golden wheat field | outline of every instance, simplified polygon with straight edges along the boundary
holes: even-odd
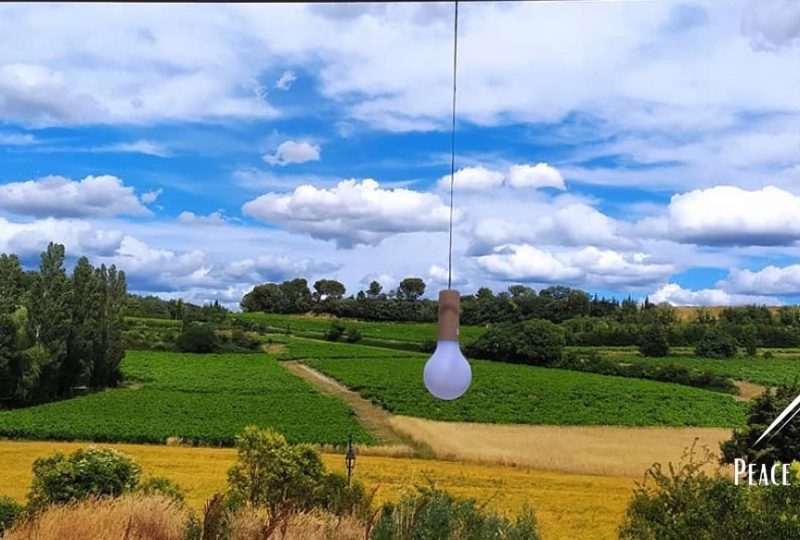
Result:
[[[545,539],[613,538],[635,482],[629,477],[560,473],[528,468],[497,465],[464,464],[456,462],[375,456],[358,457],[355,477],[369,486],[377,488],[377,501],[396,499],[405,486],[431,481],[457,495],[472,497],[501,512],[516,513],[526,502],[535,509]],[[227,470],[235,461],[235,450],[229,449],[133,445],[99,445],[113,447],[132,456],[142,465],[144,474],[164,475],[179,483],[186,491],[191,505],[198,510],[212,494],[225,488]],[[23,501],[31,479],[31,465],[34,459],[59,451],[70,452],[90,444],[73,443],[0,441],[0,493]],[[325,463],[331,470],[344,471],[344,464],[342,455],[324,454]]]

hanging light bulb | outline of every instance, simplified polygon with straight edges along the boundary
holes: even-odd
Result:
[[[425,365],[423,376],[425,385],[430,393],[441,400],[453,400],[462,396],[470,386],[472,375],[471,367],[461,352],[459,341],[459,327],[460,297],[458,292],[454,290],[444,290],[439,292],[438,325],[439,325],[437,347],[434,353]]]

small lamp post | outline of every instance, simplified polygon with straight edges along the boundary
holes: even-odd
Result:
[[[349,439],[348,448],[345,459],[347,472],[348,486],[350,485],[352,473],[355,466],[356,456],[355,451],[353,445],[352,434],[350,434]]]

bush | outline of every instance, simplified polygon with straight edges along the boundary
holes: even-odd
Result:
[[[649,326],[640,334],[638,351],[644,356],[649,357],[666,357],[669,352],[669,345],[667,331],[662,325],[654,324]]]
[[[193,322],[185,325],[183,331],[177,341],[177,346],[182,352],[197,353],[212,353],[217,351],[219,346],[216,334],[214,328],[210,325],[202,323]]]
[[[771,465],[778,462],[787,463],[800,459],[800,423],[790,422],[771,438],[767,438],[756,445],[756,441],[771,423],[800,393],[800,385],[796,381],[794,384],[781,386],[768,390],[751,402],[746,427],[735,429],[731,439],[721,444],[722,463],[733,463],[735,458],[742,458],[751,463]]]
[[[764,353],[763,351],[762,357],[765,359],[773,359],[774,357],[774,353],[771,351],[765,351]]]
[[[145,495],[160,495],[178,502],[183,503],[187,500],[183,489],[175,482],[165,477],[159,476],[151,476],[139,484],[136,490]]]
[[[695,351],[695,355],[699,357],[710,358],[731,358],[735,356],[737,352],[737,341],[729,334],[718,327],[707,332],[696,346]]]
[[[495,539],[536,540],[540,538],[535,517],[532,511],[526,508],[514,523],[505,518],[485,511],[478,507],[474,500],[459,499],[444,491],[431,487],[420,487],[415,494],[403,497],[397,504],[386,503],[370,537],[374,540],[419,539],[455,540],[490,540]]]
[[[139,483],[140,471],[139,465],[129,457],[115,450],[106,448],[79,449],[68,456],[60,452],[48,457],[35,460],[33,466],[33,479],[28,499],[30,508],[38,509],[54,504],[64,504],[82,500],[90,497],[117,496],[135,489]]]
[[[22,514],[24,507],[9,497],[2,496],[4,497],[0,497],[0,538],[4,531],[11,528],[18,517]]]
[[[556,362],[561,358],[565,344],[564,329],[549,321],[538,319],[532,319],[516,323],[507,323],[495,326],[466,347],[467,355],[484,359],[536,365],[541,365]]]
[[[362,340],[362,333],[357,327],[353,326],[349,326],[346,331],[346,341],[349,343],[356,343]]]
[[[675,467],[670,463],[666,471],[658,462],[649,469],[643,482],[637,485],[618,535],[623,540],[645,540],[699,538],[710,540],[744,539],[765,540],[800,537],[800,485],[792,471],[789,486],[749,487],[735,485],[732,480],[718,471],[712,474],[704,472],[713,461],[713,457],[707,450],[698,460],[692,448],[684,457],[685,462]]]
[[[344,334],[346,330],[345,326],[341,322],[337,321],[333,321],[330,328],[325,337],[328,341],[338,341]]]

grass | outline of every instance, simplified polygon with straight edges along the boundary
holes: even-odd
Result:
[[[754,357],[739,356],[731,359],[715,359],[699,358],[684,354],[678,354],[659,359],[643,357],[634,351],[627,352],[615,351],[617,352],[599,350],[601,355],[615,361],[626,363],[675,365],[698,371],[706,371],[735,379],[766,385],[774,385],[790,383],[800,376],[800,358],[794,349],[794,356],[788,356],[783,353],[776,353],[774,358],[767,359],[758,356]]]
[[[714,452],[719,448],[719,443],[731,438],[731,430],[723,428],[699,428],[590,426],[559,426],[513,425],[435,421],[405,416],[393,416],[389,422],[395,430],[430,448],[438,459],[531,467],[538,469],[572,473],[612,476],[627,476],[640,480],[642,472],[655,462],[678,462],[686,449],[697,439],[698,447],[704,445]]]
[[[438,486],[460,496],[475,498],[491,509],[503,513],[517,514],[527,502],[535,510],[544,538],[557,540],[581,538],[604,539],[614,538],[634,485],[632,478],[555,473],[526,468],[468,464],[429,460],[392,458],[359,455],[353,477],[371,487],[378,487],[377,502],[395,500],[410,486],[432,481]],[[135,458],[142,466],[145,474],[166,476],[182,486],[192,507],[199,510],[211,495],[225,488],[227,470],[235,462],[235,451],[231,449],[207,448],[189,448],[137,445],[111,445]],[[0,492],[22,501],[29,487],[33,460],[59,451],[70,452],[84,445],[60,442],[28,442],[0,441]],[[342,454],[327,454],[322,457],[329,470],[344,472],[344,460]]]
[[[86,396],[0,413],[0,436],[12,438],[111,441],[164,443],[168,438],[178,438],[212,445],[233,445],[235,435],[251,424],[276,428],[294,442],[344,444],[349,433],[360,443],[375,442],[352,415],[350,407],[337,398],[322,395],[305,382],[280,367],[274,357],[261,354],[196,355],[176,353],[129,351],[123,363],[123,371],[138,382],[134,387],[107,390]]]
[[[337,380],[393,413],[437,420],[496,423],[563,425],[686,426],[731,427],[744,423],[745,404],[737,402],[725,394],[672,384],[536,367],[473,360],[473,385],[465,396],[452,402],[438,401],[426,391],[421,380],[425,358],[416,357],[353,359],[319,358],[305,361],[308,365]]]
[[[337,319],[326,316],[287,315],[263,313],[238,313],[231,316],[247,321],[263,324],[284,332],[288,327],[291,332],[309,332],[322,334],[327,333],[333,320],[337,320],[345,324],[357,327],[364,338],[419,343],[437,340],[437,323],[387,322],[373,322],[350,319]],[[461,340],[468,341],[474,340],[487,330],[481,326],[461,326]]]

